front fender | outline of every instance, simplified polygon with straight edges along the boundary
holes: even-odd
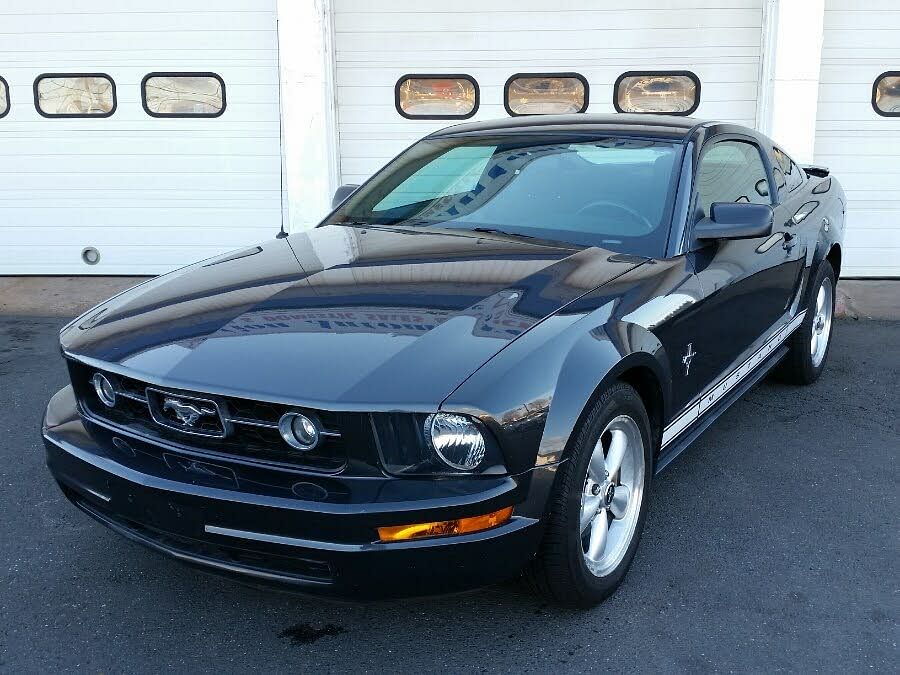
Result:
[[[667,383],[671,381],[666,354],[659,340],[646,328],[612,317],[617,303],[611,300],[590,312],[564,312],[549,318],[514,342],[470,377],[442,403],[441,410],[478,416],[497,437],[503,449],[509,472],[514,473],[562,461],[572,435],[585,411],[602,389],[630,368],[639,366],[649,369],[661,384],[664,407],[670,399]]]
[[[555,462],[565,459],[570,448],[570,441],[581,420],[590,410],[591,406],[607,387],[624,373],[634,368],[649,369],[660,384],[664,408],[663,419],[667,418],[671,379],[666,354],[660,341],[647,329],[632,323],[614,321],[593,329],[578,339],[565,359],[556,384],[556,394],[551,402],[537,459],[538,463]]]

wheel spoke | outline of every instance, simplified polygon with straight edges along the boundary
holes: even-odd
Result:
[[[606,478],[606,470],[602,448],[602,441],[598,440],[597,444],[591,457],[588,467],[588,477],[597,483],[603,483]]]
[[[606,543],[608,531],[608,517],[606,508],[597,513],[592,522],[590,538],[587,554],[588,558],[595,561],[599,560],[602,556]]]
[[[612,502],[610,505],[610,510],[615,519],[621,519],[626,513],[630,496],[630,489],[624,485],[619,485],[616,489]]]
[[[585,496],[581,509],[580,520],[580,533],[583,535],[585,531],[590,525],[596,514],[601,502],[601,496]]]
[[[817,297],[816,308],[816,314],[821,315],[823,311],[823,307],[825,302],[825,289],[824,285],[820,287]]]
[[[617,477],[620,468],[627,448],[628,439],[626,434],[622,430],[614,429],[610,432],[611,438],[609,448],[607,452],[605,463],[605,469],[611,480]]]

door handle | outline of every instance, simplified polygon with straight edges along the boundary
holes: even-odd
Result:
[[[783,248],[788,254],[792,250],[795,244],[796,235],[792,234],[793,233],[783,232]]]

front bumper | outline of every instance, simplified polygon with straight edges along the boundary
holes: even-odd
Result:
[[[81,417],[70,388],[63,389],[50,401],[43,429],[48,467],[67,497],[84,512],[126,537],[189,564],[256,583],[273,583],[303,593],[354,599],[370,599],[454,592],[491,584],[515,575],[536,552],[542,533],[541,516],[556,469],[545,466],[516,476],[439,480],[327,476],[256,466],[244,461],[226,462],[145,440]],[[392,543],[376,542],[375,527],[452,519],[490,512],[514,504],[514,517],[504,525],[474,534]]]

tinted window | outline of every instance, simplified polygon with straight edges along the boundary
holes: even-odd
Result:
[[[776,183],[779,188],[781,196],[797,189],[803,182],[802,170],[791,160],[791,158],[778,148],[774,148],[773,153],[774,165],[773,170],[776,176]]]
[[[711,204],[717,202],[746,202],[764,204],[770,204],[765,168],[758,150],[753,144],[739,141],[723,141],[717,143],[703,155],[697,175],[698,209],[702,209],[702,217],[709,216]]]
[[[508,233],[596,246],[640,255],[659,256],[663,253],[668,234],[675,170],[683,147],[676,143],[616,138],[540,137],[503,136],[471,139],[435,139],[422,141],[406,151],[340,207],[329,221],[458,229],[492,228]]]

